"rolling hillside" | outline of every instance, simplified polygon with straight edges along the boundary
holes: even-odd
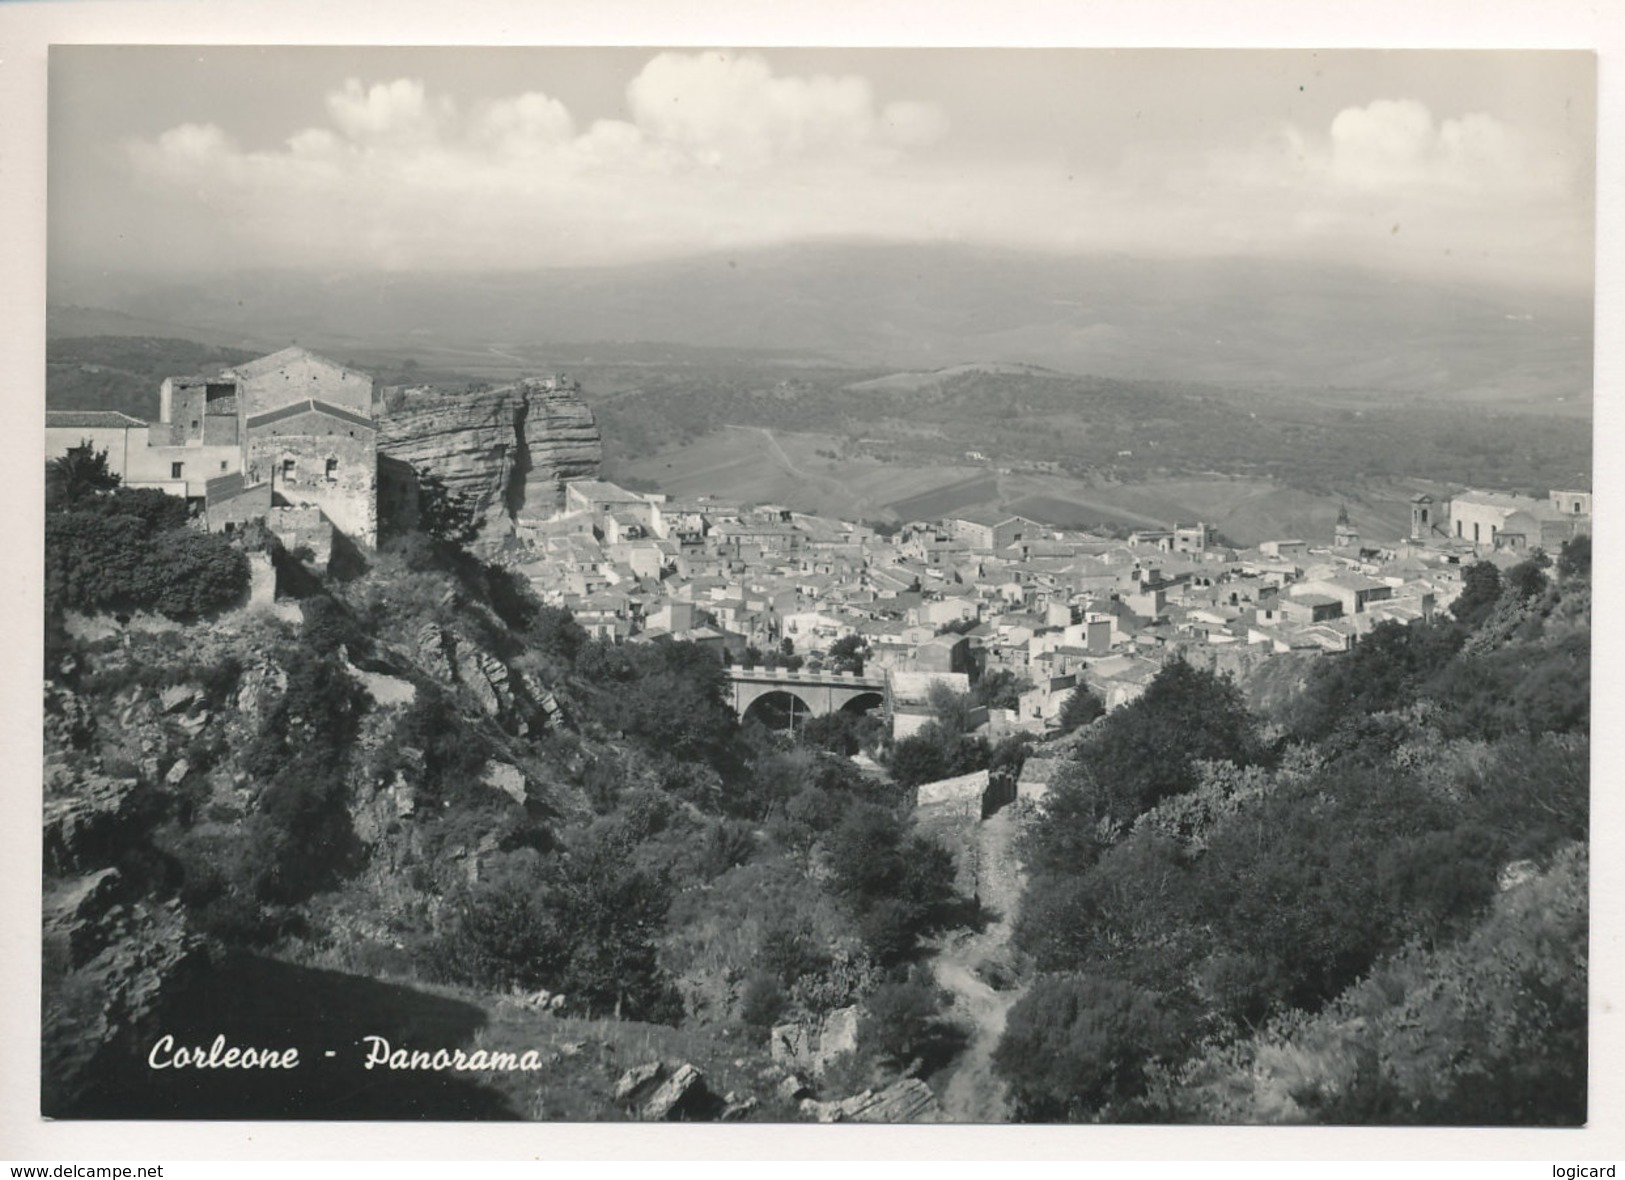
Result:
[[[1437,399],[1533,409],[1587,397],[1591,380],[1591,302],[1582,296],[1488,288],[1429,287],[1347,269],[1242,259],[1149,260],[1114,256],[1057,257],[956,246],[825,242],[632,266],[496,273],[310,274],[287,272],[175,277],[54,275],[52,302],[106,308],[235,338],[294,339],[320,349],[484,349],[491,344],[522,356],[533,346],[566,341],[674,342],[687,347],[771,350],[889,368],[932,369],[980,359],[1130,379],[1192,381]]]

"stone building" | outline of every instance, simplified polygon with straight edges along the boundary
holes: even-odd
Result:
[[[319,509],[332,526],[365,548],[377,545],[377,428],[370,417],[310,397],[248,418],[245,424],[244,475],[248,486],[268,485],[274,506]]]
[[[1519,552],[1537,549],[1555,553],[1568,539],[1591,532],[1590,493],[1573,491],[1552,491],[1546,499],[1507,493],[1466,490],[1450,501],[1450,530],[1453,537],[1480,547]]]
[[[229,531],[253,520],[298,520],[302,540],[319,527],[336,528],[359,545],[372,548],[377,540],[377,429],[372,410],[372,377],[295,346],[208,377],[170,377],[161,384],[159,421],[149,423],[115,412],[47,412],[46,454],[49,459],[87,442],[97,451],[107,451],[109,468],[128,486],[155,488],[191,501],[211,531]],[[313,526],[312,509],[326,525]]]

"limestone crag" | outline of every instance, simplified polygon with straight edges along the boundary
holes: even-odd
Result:
[[[596,477],[601,461],[601,441],[596,421],[572,382],[528,379],[509,385],[463,393],[425,387],[390,391],[379,419],[379,451],[382,458],[410,465],[419,473],[439,480],[453,497],[463,497],[474,510],[486,537],[506,535],[521,509],[532,515],[548,516],[560,501],[562,480]]]

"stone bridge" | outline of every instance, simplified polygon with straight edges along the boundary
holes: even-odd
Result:
[[[846,709],[861,713],[888,703],[887,679],[848,672],[813,671],[791,671],[780,668],[744,668],[733,666],[725,669],[731,683],[732,705],[742,720],[753,704],[775,694],[785,694],[793,700],[793,713],[808,716],[822,716]]]

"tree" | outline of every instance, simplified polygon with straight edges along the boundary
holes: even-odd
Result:
[[[1573,578],[1589,578],[1591,572],[1592,552],[1592,542],[1589,534],[1583,534],[1563,543],[1557,563],[1558,575],[1565,580]]]
[[[184,527],[186,502],[150,489],[133,490],[118,488],[47,516],[45,535],[45,586],[49,609],[125,610],[152,609],[177,618],[190,618],[233,603],[248,587],[249,575],[246,556],[225,538]]]
[[[1537,596],[1545,589],[1548,583],[1544,570],[1551,567],[1552,563],[1541,551],[1536,550],[1529,558],[1508,570],[1505,579],[1506,589],[1521,603]]]
[[[1408,627],[1392,620],[1380,623],[1358,639],[1350,652],[1315,662],[1305,687],[1286,709],[1288,728],[1301,740],[1318,741],[1377,714],[1403,709],[1413,703],[1427,681],[1449,665],[1464,641],[1463,628],[1442,622],[1418,623]]]
[[[828,650],[828,666],[832,671],[862,673],[867,652],[867,646],[861,636],[854,634],[838,638]]]
[[[1200,760],[1227,760],[1243,766],[1258,761],[1262,754],[1253,719],[1236,685],[1230,679],[1196,668],[1181,659],[1167,662],[1140,697],[1109,715],[1079,752],[1079,758],[1092,768],[1096,782],[1106,791],[1109,814],[1125,825],[1163,799],[1190,790],[1198,781],[1194,763]]]
[[[1083,684],[1079,684],[1073,691],[1063,706],[1059,716],[1060,733],[1065,734],[1070,733],[1106,714],[1105,706],[1095,694]]]
[[[937,1018],[945,998],[927,970],[914,968],[905,979],[884,983],[867,997],[864,1004],[865,1012],[859,1028],[859,1043],[873,1046],[884,1060],[900,1069],[925,1055],[932,1048],[937,1036]]]
[[[1484,621],[1494,609],[1502,591],[1502,579],[1498,567],[1487,561],[1479,561],[1467,568],[1463,576],[1463,589],[1450,609],[1453,616],[1461,623],[1470,629]]]
[[[970,694],[973,702],[991,709],[1002,709],[1011,710],[1019,708],[1020,695],[1033,687],[1031,682],[1006,669],[1000,669],[983,676]]]
[[[951,733],[938,721],[928,723],[915,733],[893,744],[888,764],[893,781],[905,788],[981,770],[989,767],[992,751],[985,737]]]
[[[976,702],[972,694],[957,693],[945,684],[938,682],[932,684],[928,691],[928,701],[933,715],[945,741],[954,741],[971,732],[971,715],[976,706]]]
[[[910,955],[919,935],[941,924],[955,895],[953,885],[955,872],[952,854],[933,840],[909,832],[905,823],[893,812],[869,803],[854,804],[826,840],[832,891],[847,902],[856,913],[871,953],[881,963],[894,963]]]
[[[1178,1027],[1146,990],[1109,977],[1042,976],[1009,1013],[1006,1029],[993,1055],[994,1068],[1008,1081],[1019,1117],[1031,1121],[1077,1121],[1114,1103],[1138,1097],[1144,1090],[1147,1074],[1154,1062],[1176,1052]]]
[[[46,461],[46,502],[49,511],[66,510],[97,494],[114,490],[122,483],[120,477],[109,470],[107,449],[97,452],[89,440],[84,440],[78,446],[70,448],[65,454]]]

